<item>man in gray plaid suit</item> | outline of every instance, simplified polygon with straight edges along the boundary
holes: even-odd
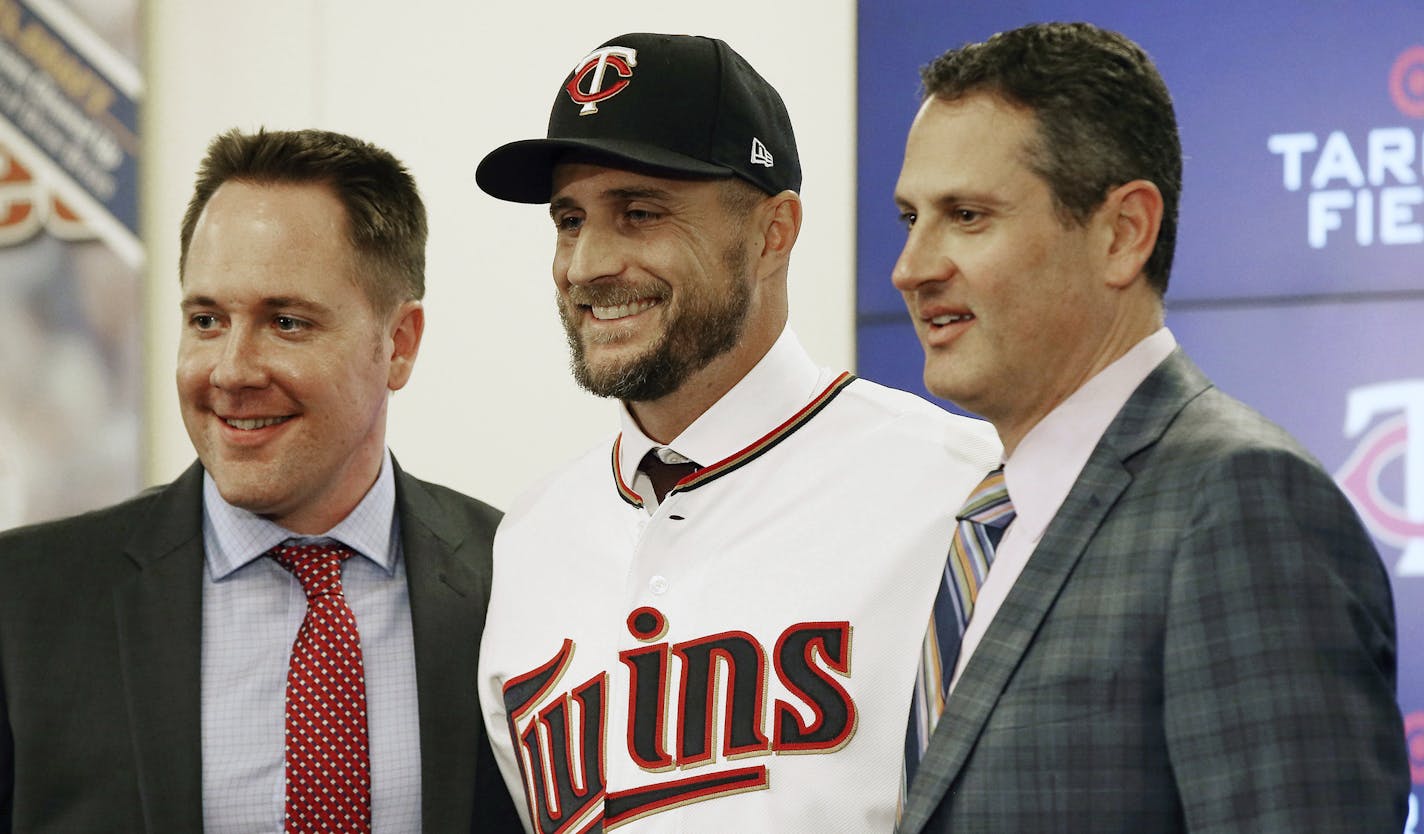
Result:
[[[1395,625],[1387,574],[1358,518],[1325,471],[1281,429],[1214,388],[1163,327],[1163,302],[1173,250],[1182,162],[1175,119],[1166,87],[1143,50],[1122,36],[1084,24],[1043,24],[1014,30],[942,55],[924,70],[925,99],[910,132],[896,196],[909,236],[894,271],[926,354],[928,388],[993,421],[1005,447],[1005,478],[1014,512],[969,615],[943,710],[919,759],[900,822],[901,832],[1401,832],[1410,778],[1395,690]]]

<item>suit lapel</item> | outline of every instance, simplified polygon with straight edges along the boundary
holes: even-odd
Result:
[[[1099,454],[1095,452],[994,618],[969,661],[946,706],[911,789],[901,831],[918,832],[959,773],[978,738],[999,697],[1062,586],[1103,518],[1131,480],[1120,464],[1096,465]]]
[[[137,525],[142,532],[126,545],[125,554],[138,568],[136,575],[113,590],[125,692],[146,828],[151,832],[202,830],[200,727],[201,588],[203,564],[201,466],[195,463],[151,504],[150,516]]]
[[[919,832],[962,769],[997,702],[1063,586],[1108,513],[1133,480],[1124,462],[1157,441],[1186,403],[1211,384],[1178,348],[1143,381],[1108,427],[967,664],[939,722],[910,792],[899,832]]]
[[[397,507],[401,521],[403,553],[406,563],[414,638],[419,710],[422,780],[422,815],[425,831],[456,830],[470,825],[474,800],[476,747],[472,742],[481,736],[476,683],[476,658],[488,577],[479,576],[467,560],[458,557],[464,548],[482,546],[481,542],[469,541],[470,531],[441,510],[423,483],[404,473],[397,465]]]

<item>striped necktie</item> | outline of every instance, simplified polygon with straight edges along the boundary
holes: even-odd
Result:
[[[944,707],[959,652],[961,638],[968,622],[980,587],[991,565],[995,549],[1015,514],[1005,483],[1003,466],[988,474],[973,491],[957,515],[958,524],[953,536],[924,639],[906,734],[902,798],[910,785]]]

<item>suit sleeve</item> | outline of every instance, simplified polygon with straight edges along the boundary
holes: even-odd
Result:
[[[9,834],[12,830],[13,821],[14,767],[14,749],[3,673],[0,669],[0,834]]]
[[[1173,566],[1164,648],[1166,730],[1168,747],[1189,831],[1264,834],[1400,832],[1405,824],[1410,777],[1395,689],[1396,659],[1394,612],[1388,578],[1378,555],[1352,508],[1323,470],[1296,454],[1277,449],[1244,452],[1225,458],[1194,491],[1192,517]]]
[[[523,834],[524,828],[495,760],[486,735],[480,747],[477,768],[477,786],[475,800],[475,818],[472,830],[473,834]]]

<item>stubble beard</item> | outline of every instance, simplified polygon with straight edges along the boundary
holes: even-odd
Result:
[[[722,254],[722,263],[730,279],[723,293],[707,288],[685,292],[657,342],[641,355],[614,366],[595,368],[588,363],[585,345],[577,329],[583,311],[579,307],[572,310],[560,298],[558,307],[571,353],[571,370],[577,383],[593,394],[629,402],[646,402],[660,399],[678,390],[690,376],[733,348],[744,331],[751,300],[751,278],[748,272],[748,255],[743,247],[733,244]]]

